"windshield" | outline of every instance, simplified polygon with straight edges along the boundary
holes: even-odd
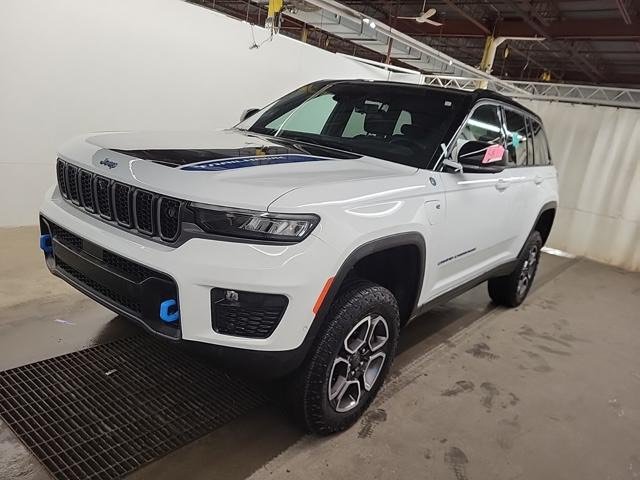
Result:
[[[388,84],[368,82],[317,82],[301,88],[282,98],[235,127],[257,133],[317,144],[383,159],[418,168],[425,168],[465,104],[466,95],[455,92],[431,89],[416,85]]]

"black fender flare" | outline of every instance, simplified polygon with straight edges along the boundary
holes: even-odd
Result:
[[[557,212],[557,201],[549,201],[542,206],[535,220],[527,237],[528,239],[535,229],[543,214],[549,210],[553,210]],[[525,242],[518,254],[518,259],[521,256],[526,245],[526,238]]]
[[[413,307],[411,309],[412,312],[416,307],[424,278],[426,263],[426,243],[423,235],[417,232],[404,232],[383,237],[364,243],[351,252],[342,264],[334,278],[330,288],[323,301],[321,306],[314,319],[314,325],[319,319],[323,320],[348,274],[357,262],[370,255],[376,253],[396,247],[407,246],[416,246],[419,252],[419,280],[416,286],[416,294]]]
[[[338,270],[311,324],[301,345],[295,349],[287,352],[289,359],[286,370],[292,371],[304,361],[325,321],[331,306],[337,296],[349,273],[358,261],[374,253],[402,246],[416,246],[420,254],[419,275],[419,283],[415,286],[416,293],[412,312],[416,308],[422,288],[426,263],[426,244],[424,236],[420,233],[413,231],[394,234],[376,239],[358,246],[346,258]]]

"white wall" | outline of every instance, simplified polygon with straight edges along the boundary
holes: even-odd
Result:
[[[579,255],[640,272],[640,110],[546,102],[524,102],[543,118],[560,180],[560,207],[549,242],[551,246]]]
[[[257,50],[250,50],[251,32],[249,25],[197,6],[174,0],[0,0],[0,177],[2,181],[0,192],[0,226],[35,224],[39,204],[45,191],[54,181],[54,168],[57,146],[74,135],[93,131],[136,130],[215,129],[235,124],[242,109],[262,106],[302,84],[322,78],[386,78],[382,71],[284,37],[277,37]],[[266,39],[265,30],[255,28],[256,40]]]

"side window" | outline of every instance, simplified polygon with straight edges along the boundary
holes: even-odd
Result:
[[[458,148],[468,141],[481,141],[504,146],[504,139],[499,118],[498,107],[494,105],[482,105],[475,109],[475,110],[462,129],[457,139],[456,146]]]
[[[527,124],[525,118],[521,113],[505,108],[505,125],[507,136],[508,166],[525,166],[528,162],[528,148],[531,148],[528,141],[527,134]]]
[[[535,165],[542,166],[551,164],[548,146],[544,132],[540,124],[537,121],[533,120],[531,122],[533,134],[533,140],[535,156]]]
[[[320,134],[325,126],[337,103],[332,94],[323,94],[306,102],[305,108],[291,112],[285,114],[267,124],[264,128],[278,130],[286,120],[286,130],[296,132]]]

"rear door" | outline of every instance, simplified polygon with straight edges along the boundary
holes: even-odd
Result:
[[[520,251],[533,225],[539,206],[536,201],[535,185],[536,177],[533,135],[531,122],[528,114],[519,109],[503,106],[503,116],[507,147],[507,168],[504,175],[505,181],[508,185],[510,206],[507,219],[504,226],[506,235],[509,240],[509,250],[512,258],[516,257]]]
[[[434,257],[435,269],[429,284],[431,288],[428,297],[432,298],[478,276],[494,267],[510,259],[509,236],[506,232],[506,224],[511,215],[510,187],[507,180],[511,174],[508,168],[499,173],[455,173],[441,172],[441,178],[445,195],[445,215],[444,224],[437,243],[431,246],[430,252]],[[506,143],[502,125],[501,110],[498,105],[491,103],[481,103],[474,108],[452,144],[452,148],[459,148],[464,142],[475,140],[492,143],[506,149]]]

